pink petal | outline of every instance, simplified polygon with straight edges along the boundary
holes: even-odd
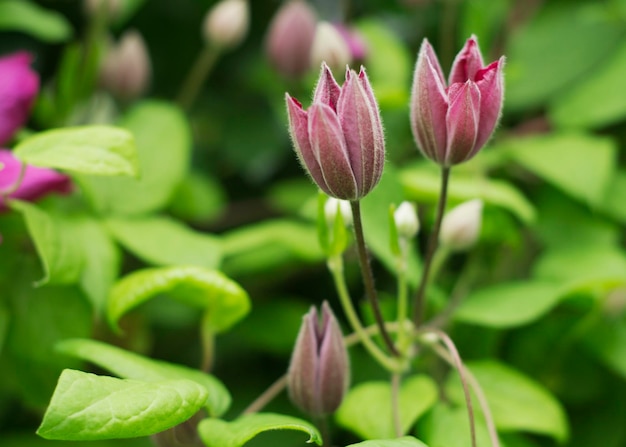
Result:
[[[503,77],[503,70],[505,59],[503,55],[499,60],[492,63],[487,67],[477,73],[477,85],[481,93],[480,117],[478,133],[476,141],[476,151],[480,150],[487,142],[491,136],[500,118],[502,109],[504,84]]]
[[[480,92],[476,84],[472,81],[468,81],[463,84],[456,83],[451,86],[449,90],[450,105],[446,119],[448,132],[448,143],[445,160],[445,164],[449,166],[468,160],[474,154],[473,149],[474,149],[477,136],[480,112],[480,103],[481,97]]]
[[[337,110],[337,103],[341,90],[341,88],[335,80],[330,69],[325,62],[322,65],[320,76],[314,92],[314,97],[313,102],[319,102],[328,105],[335,111]]]
[[[481,55],[476,36],[472,35],[466,42],[462,50],[457,55],[453,63],[449,78],[449,85],[456,83],[463,83],[468,80],[475,80],[476,73],[484,67],[484,63]]]

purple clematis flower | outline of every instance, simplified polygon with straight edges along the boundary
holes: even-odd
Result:
[[[36,72],[31,69],[30,65],[33,58],[31,54],[21,51],[0,58],[0,145],[9,141],[15,133],[28,119],[33,102],[38,92],[39,84],[39,78]]]
[[[384,135],[377,103],[363,66],[358,74],[352,70],[346,70],[346,80],[343,86],[338,85],[327,65],[323,63],[320,77],[314,95],[313,103],[306,112],[297,100],[286,93],[286,99],[289,118],[289,127],[295,150],[302,164],[313,180],[326,194],[339,199],[355,201],[367,195],[377,184],[383,172],[385,153]]]
[[[504,56],[485,67],[476,37],[472,36],[467,41],[464,47],[455,58],[447,86],[444,79],[443,72],[433,48],[425,38],[422,43],[415,68],[410,110],[412,131],[418,147],[426,157],[443,166],[451,166],[469,160],[484,146],[491,136],[500,118],[503,100],[503,76]]]

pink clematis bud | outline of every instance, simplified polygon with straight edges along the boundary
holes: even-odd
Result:
[[[13,156],[12,151],[5,149],[0,149],[0,212],[6,210],[7,206],[3,192],[9,191],[8,198],[18,199],[30,201],[34,201],[52,192],[63,193],[69,193],[72,188],[71,179],[67,176],[50,169],[42,168],[28,165],[23,168],[22,162]]]
[[[31,69],[32,55],[26,52],[18,52],[0,58],[0,145],[9,141],[17,130],[23,126],[28,119],[32,105],[39,89],[39,78],[36,72]]]
[[[346,70],[346,82],[340,88],[328,67],[324,62],[314,95],[313,104],[306,112],[297,100],[286,93],[286,99],[289,118],[289,127],[295,150],[301,163],[314,181],[326,194],[339,199],[354,201],[363,197],[373,189],[380,179],[383,170],[385,151],[383,131],[378,106],[363,66],[358,74],[352,70]]]
[[[310,56],[316,29],[317,18],[313,9],[303,0],[289,0],[278,10],[269,27],[265,45],[267,54],[271,63],[280,74],[288,78],[297,78],[307,73],[310,68]]]
[[[334,412],[338,408],[342,401],[349,384],[349,358],[338,323],[327,302],[323,302],[321,322],[314,307],[305,315],[295,344],[290,363],[287,378],[287,384],[290,398],[300,409],[309,414],[316,417]]]
[[[504,56],[485,67],[476,39],[473,35],[467,41],[463,49],[455,58],[449,78],[449,86],[446,85],[441,67],[432,46],[425,38],[422,43],[415,68],[411,101],[411,124],[414,137],[419,148],[425,156],[443,166],[451,166],[469,160],[483,147],[492,135],[501,114],[503,99],[503,76]]]

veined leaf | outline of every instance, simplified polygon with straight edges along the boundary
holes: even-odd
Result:
[[[349,447],[428,447],[427,445],[420,441],[415,438],[406,436],[408,437],[405,437],[393,439],[369,440],[355,444],[351,444]]]
[[[72,37],[73,31],[69,22],[59,13],[42,8],[33,2],[25,0],[4,0],[0,2],[0,30],[7,31],[16,31],[29,34],[34,37],[50,43],[58,43],[66,41]]]

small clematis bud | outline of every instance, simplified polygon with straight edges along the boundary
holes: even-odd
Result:
[[[330,197],[326,202],[324,208],[326,221],[329,228],[333,228],[338,214],[339,212],[341,214],[344,225],[348,226],[352,225],[352,211],[349,202],[342,200],[337,199]]]
[[[350,48],[342,35],[336,27],[326,21],[320,21],[317,26],[311,50],[311,66],[317,66],[324,62],[332,69],[341,69],[352,62]]]
[[[317,18],[314,10],[303,0],[291,0],[284,3],[273,18],[269,27],[265,45],[267,54],[270,62],[279,73],[287,78],[297,78],[307,73],[310,68],[310,56],[316,29]]]
[[[410,239],[416,236],[419,230],[419,221],[415,207],[411,202],[403,201],[394,213],[394,220],[399,238]]]
[[[247,0],[221,0],[212,7],[206,14],[203,24],[203,35],[207,43],[223,50],[231,49],[239,45],[243,40],[247,34],[249,26],[250,16],[249,5]]]
[[[304,412],[316,417],[334,412],[341,404],[349,383],[349,358],[338,323],[327,302],[323,302],[321,321],[315,308],[311,309],[304,317],[293,351],[287,375],[287,384],[290,400]]]
[[[482,222],[482,218],[483,202],[479,199],[475,199],[463,203],[459,205],[447,212],[442,221],[439,239],[442,246],[453,251],[463,251],[473,246],[476,242],[480,233]]]
[[[416,64],[412,89],[410,113],[412,130],[417,145],[425,156],[442,166],[451,166],[469,160],[484,146],[493,133],[501,114],[503,99],[503,76],[504,56],[485,67],[475,35],[467,40],[464,47],[455,59],[446,85],[441,67],[432,46],[425,38],[422,43]]]
[[[367,57],[368,50],[366,42],[358,30],[350,28],[342,23],[335,23],[334,26],[339,32],[348,46],[352,60],[361,61]]]
[[[340,199],[354,201],[366,196],[377,184],[382,174],[385,154],[383,130],[378,106],[363,66],[358,74],[351,70],[346,70],[346,82],[340,88],[328,67],[324,62],[314,96],[313,103],[309,109],[305,111],[296,99],[286,94],[290,133],[298,158],[313,180],[327,195]]]
[[[131,30],[122,35],[119,42],[110,48],[105,58],[100,75],[102,85],[116,97],[123,100],[130,100],[138,97],[145,92],[150,82],[151,64],[145,43],[141,35],[136,31]]]
[[[32,105],[39,89],[39,78],[37,73],[31,69],[32,55],[26,52],[17,52],[0,58],[0,145],[9,141],[18,129],[22,127],[28,119]]]

